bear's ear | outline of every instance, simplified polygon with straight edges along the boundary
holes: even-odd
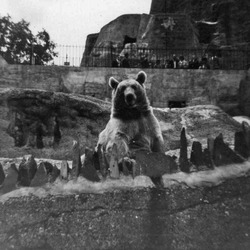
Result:
[[[144,71],[140,71],[137,75],[136,81],[140,83],[142,85],[146,82],[147,76],[145,72]]]
[[[116,89],[119,83],[114,77],[110,77],[109,81],[109,85],[112,89]]]

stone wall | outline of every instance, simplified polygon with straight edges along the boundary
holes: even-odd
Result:
[[[230,112],[238,106],[239,101],[238,94],[240,81],[245,78],[245,71],[241,70],[190,70],[160,69],[144,69],[148,76],[148,80],[146,86],[148,95],[152,105],[156,107],[168,107],[169,102],[179,102],[187,105],[206,104],[214,104],[222,107],[225,111]],[[81,68],[69,67],[47,66],[34,66],[12,65],[7,65],[0,68],[0,87],[31,88],[60,92],[85,94],[102,99],[109,99],[111,95],[110,89],[107,83],[110,76],[114,76],[119,80],[129,77],[135,77],[140,69],[118,68]]]

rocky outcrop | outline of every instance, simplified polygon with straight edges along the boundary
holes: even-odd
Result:
[[[94,147],[99,133],[109,118],[110,104],[94,98],[61,93],[27,89],[0,89],[0,126],[0,151],[1,157],[19,157],[20,155],[33,154],[37,157],[64,159],[71,157],[71,152],[67,149],[71,147],[73,140],[79,140],[79,144],[93,148]],[[82,154],[85,148],[81,148]]]
[[[210,57],[215,56],[214,48],[219,48],[224,50],[216,52],[216,57],[222,57],[227,60],[232,60],[231,64],[238,64],[236,59],[242,58],[246,58],[250,57],[243,52],[236,55],[227,50],[229,48],[246,49],[250,42],[249,38],[250,36],[248,27],[250,19],[248,14],[250,9],[250,5],[248,1],[222,1],[218,0],[200,1],[195,2],[178,0],[152,0],[151,8],[149,14],[144,14],[122,15],[104,26],[101,30],[96,41],[93,49],[93,42],[96,38],[96,34],[87,38],[86,45],[87,47],[84,53],[81,66],[111,66],[113,61],[120,53],[124,48],[124,44],[131,44],[135,43],[138,47],[143,47],[144,43],[150,49],[160,48],[158,49],[177,49],[204,48]],[[241,68],[243,65],[235,65],[232,67]],[[151,54],[156,54],[153,50]]]
[[[111,106],[110,102],[105,102],[95,98],[80,95],[27,89],[0,89],[0,153],[1,157],[18,157],[29,154],[33,154],[38,158],[72,159],[72,152],[68,149],[72,147],[73,140],[78,141],[80,146],[80,153],[83,154],[86,146],[92,149],[96,146],[97,139],[99,134],[104,128],[109,119]],[[208,136],[216,137],[222,132],[225,142],[232,146],[234,143],[234,133],[241,130],[241,125],[225,113],[219,108],[211,105],[201,106],[202,105],[177,109],[155,109],[154,112],[158,119],[163,133],[165,144],[165,151],[180,149],[180,134],[182,127],[186,128],[187,143],[189,148],[191,148],[191,141],[197,140],[206,146]]]
[[[250,6],[249,1],[222,1],[218,0],[200,1],[165,0],[152,0],[150,14],[173,13],[185,12],[191,17],[193,21],[197,22],[200,34],[199,39],[201,43],[210,43],[219,46],[244,46],[250,42],[249,37],[249,29],[247,28],[250,20],[249,15]],[[201,22],[208,25],[199,25]],[[210,33],[204,33],[205,30]]]
[[[146,53],[138,49],[143,48],[155,49],[155,51],[148,51],[147,53],[150,57],[157,53],[163,53],[157,50],[164,50],[168,47],[182,48],[197,47],[198,43],[192,24],[187,16],[183,14],[156,15],[142,14],[129,14],[120,16],[103,27],[100,32],[93,48],[93,46],[92,39],[90,42],[90,37],[87,38],[85,51],[83,55],[81,66],[102,66],[103,61],[105,61],[105,66],[111,66],[112,61],[120,54],[125,47],[126,44],[135,44],[139,51],[137,52]],[[138,54],[136,59],[140,60],[140,55]],[[91,47],[92,49],[90,54]]]
[[[83,191],[88,185],[94,185],[95,182],[105,185],[111,180],[119,180],[122,184],[125,178],[129,178],[132,183],[142,185],[160,187],[171,187],[173,183],[169,182],[171,180],[180,181],[185,183],[190,186],[201,185],[216,185],[226,179],[247,174],[250,168],[248,159],[250,155],[250,127],[247,123],[243,122],[241,131],[235,132],[234,150],[229,147],[224,141],[222,133],[215,138],[208,137],[206,148],[202,147],[201,143],[196,141],[192,141],[192,150],[188,154],[188,146],[185,128],[182,129],[180,137],[180,152],[178,156],[174,155],[170,155],[158,152],[150,152],[142,150],[136,152],[133,158],[125,157],[120,161],[118,161],[117,152],[117,146],[113,147],[109,165],[106,163],[105,156],[102,152],[91,150],[85,147],[85,153],[81,158],[80,153],[80,149],[78,141],[73,141],[72,154],[72,161],[62,160],[59,169],[54,160],[35,159],[32,155],[27,155],[21,159],[0,159],[0,198],[6,194],[16,189],[15,195],[18,194],[17,188],[30,187],[40,187],[40,192],[49,192],[54,193],[57,189],[60,193],[65,188],[72,192],[80,185]],[[36,194],[36,189],[31,189],[30,192]],[[75,187],[70,186],[75,183]],[[18,168],[15,164],[19,164]],[[199,173],[201,176],[199,180]]]

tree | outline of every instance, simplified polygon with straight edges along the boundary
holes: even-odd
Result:
[[[54,42],[50,40],[50,36],[46,30],[40,31],[37,35],[33,35],[29,27],[29,23],[22,19],[22,20],[16,23],[12,21],[10,16],[8,15],[0,18],[0,53],[5,59],[8,63],[13,64],[31,64],[33,60],[33,62],[39,65],[43,65],[47,63],[53,59],[58,54],[54,50],[56,46]]]

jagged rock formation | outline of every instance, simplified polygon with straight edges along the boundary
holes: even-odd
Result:
[[[127,14],[119,17],[107,24],[102,28],[93,47],[93,43],[96,37],[96,34],[89,35],[86,42],[86,47],[82,61],[81,66],[91,65],[96,66],[102,66],[102,61],[106,60],[105,63],[110,62],[110,67],[112,62],[122,51],[125,47],[126,44],[134,44],[139,48],[161,49],[165,49],[170,47],[181,48],[197,47],[198,43],[197,42],[196,35],[191,22],[187,16],[183,14],[156,15],[142,14]],[[169,20],[174,22],[169,25]],[[141,55],[137,55],[138,60]]]
[[[102,66],[102,60],[106,60],[105,65],[107,67],[107,61],[110,61],[110,67],[112,61],[120,54],[126,43],[136,43],[140,48],[144,43],[149,48],[156,48],[167,49],[181,48],[181,49],[198,47],[203,48],[213,56],[213,48],[219,48],[223,49],[234,48],[246,49],[250,43],[250,31],[249,27],[250,19],[249,14],[250,8],[250,4],[248,0],[236,1],[229,0],[225,1],[215,0],[204,1],[178,0],[152,0],[151,8],[149,14],[135,15],[124,15],[117,18],[102,28],[97,38],[97,34],[90,35],[87,39],[86,44],[87,47],[84,53],[81,65]],[[227,58],[228,51],[217,53],[217,56]],[[95,45],[96,49],[92,50],[93,44],[96,39]],[[247,57],[244,53],[237,57]],[[101,48],[106,47],[104,52]]]
[[[199,31],[201,36],[203,33],[207,38],[200,36],[200,41],[204,43],[210,43],[219,46],[244,46],[250,43],[250,32],[249,25],[250,19],[249,14],[250,8],[250,4],[248,0],[236,1],[229,0],[225,1],[217,0],[202,1],[202,0],[197,1],[187,0],[186,1],[180,0],[152,0],[150,14],[169,13],[178,13],[183,12],[189,15],[193,20],[199,24]]]
[[[215,138],[209,137],[207,140],[207,148],[202,148],[201,142],[195,141],[192,142],[192,150],[188,155],[188,147],[185,128],[182,128],[180,139],[180,151],[179,156],[172,156],[157,152],[150,152],[143,150],[137,151],[132,158],[124,157],[122,162],[118,161],[117,152],[117,147],[113,147],[113,149],[109,164],[102,162],[103,153],[85,148],[85,153],[81,158],[80,151],[80,146],[77,141],[73,141],[71,168],[68,162],[64,160],[60,162],[60,171],[53,160],[45,161],[42,159],[36,159],[31,155],[24,156],[17,167],[15,163],[18,163],[18,159],[5,159],[0,162],[0,196],[18,188],[27,187],[39,187],[43,188],[55,182],[55,185],[65,184],[69,181],[79,182],[84,176],[83,180],[93,182],[108,181],[108,179],[120,179],[124,176],[131,176],[135,179],[143,176],[146,177],[149,184],[152,180],[156,186],[169,186],[167,179],[172,177],[176,174],[181,176],[184,173],[190,175],[198,171],[215,170],[215,167],[228,166],[232,169],[233,175],[229,173],[228,178],[240,175],[248,172],[250,168],[249,162],[247,160],[250,156],[250,126],[243,122],[242,125],[242,130],[235,133],[234,150],[229,147],[224,141],[222,133]],[[218,178],[222,181],[227,177],[218,174]],[[210,179],[210,185],[216,184],[219,181],[214,178],[213,183]],[[241,169],[229,164],[242,164]],[[206,172],[205,176],[211,174],[211,172]],[[36,161],[40,161],[39,165]],[[7,177],[5,176],[6,171]]]
[[[109,118],[110,114],[111,104],[94,98],[78,95],[30,89],[0,89],[0,153],[1,157],[19,157],[28,154],[32,154],[39,158],[72,159],[71,151],[68,150],[72,145],[73,140],[79,141],[81,154],[83,154],[85,147],[94,148],[96,144],[99,133],[103,130]],[[160,122],[165,142],[165,151],[172,150],[180,148],[180,143],[179,136],[183,125],[186,129],[188,145],[190,147],[191,139],[199,141],[206,146],[208,136],[216,137],[218,134],[222,133],[226,142],[233,146],[234,142],[234,132],[241,130],[241,125],[217,107],[208,105],[206,106],[196,106],[179,109],[155,109],[154,112]]]

